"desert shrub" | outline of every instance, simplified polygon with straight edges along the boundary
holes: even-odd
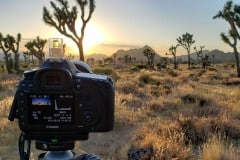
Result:
[[[113,69],[112,68],[100,67],[96,67],[98,68],[94,68],[93,71],[94,73],[99,74],[109,75],[113,74]]]
[[[137,68],[142,69],[147,69],[148,67],[148,66],[144,64],[140,64],[136,66]]]
[[[224,137],[230,140],[234,140],[235,141],[240,139],[240,132],[239,121],[237,120],[224,120],[220,118],[199,118],[195,117],[197,118],[187,118],[178,120],[180,126],[184,135],[185,140],[184,138],[186,144],[190,144],[199,145],[205,143],[208,138],[212,135],[218,135],[222,137]]]
[[[199,80],[199,76],[195,73],[191,73],[190,72],[189,77],[192,81],[198,81]]]
[[[161,84],[160,80],[152,78],[151,74],[147,73],[142,73],[138,78],[139,82],[145,84],[149,84],[159,86]]]
[[[100,74],[110,76],[115,83],[119,78],[120,78],[116,72],[111,68],[103,67],[96,67],[98,68],[94,68],[93,71],[95,74]]]
[[[140,75],[138,79],[139,79],[140,82],[146,84],[150,83],[150,81],[152,81],[151,75],[147,73],[144,73]]]
[[[200,70],[197,74],[198,77],[200,77],[207,71],[205,70]]]
[[[187,93],[183,95],[179,98],[182,100],[183,104],[184,105],[188,104],[192,106],[192,113],[194,116],[201,117],[218,116],[222,111],[221,112],[221,107],[215,102],[210,98],[212,97],[207,97],[207,95],[201,95],[197,93]]]
[[[161,122],[154,120],[156,121],[151,121],[146,124],[142,127],[136,131],[136,134],[134,134],[134,138],[132,140],[132,148],[139,148],[139,147],[147,149],[151,149],[153,150],[154,158],[159,159],[167,160],[168,159],[191,159],[193,158],[193,154],[191,150],[185,145],[184,139],[184,135],[178,125],[174,123]]]
[[[198,93],[188,93],[181,95],[181,97],[180,97],[183,102],[186,103],[197,103],[200,107],[208,105],[211,103],[213,103],[213,102],[210,98],[210,97],[205,96]]]
[[[203,146],[201,159],[208,160],[214,160],[212,159],[221,160],[225,160],[229,159],[234,160],[238,160],[240,156],[239,149],[239,148],[233,145],[234,144],[230,142],[226,143],[226,139],[221,136],[216,135],[212,135]]]
[[[187,95],[182,95],[181,98],[184,103],[195,103],[196,101],[196,96],[192,94],[185,94]]]
[[[120,100],[121,104],[125,106],[133,109],[137,109],[142,107],[143,103],[143,101],[139,98],[135,96],[131,95],[125,95],[121,97]]]
[[[230,120],[220,120],[218,119],[211,122],[211,124],[214,132],[219,134],[224,137],[228,137],[229,139],[238,140],[240,139],[240,127],[239,125],[240,121],[238,120],[228,119]]]
[[[240,83],[240,79],[238,78],[232,77],[234,78],[227,78],[223,80],[222,84],[227,85],[239,85]]]
[[[26,70],[29,68],[29,64],[26,63],[22,65],[22,67],[25,71]]]
[[[173,77],[177,77],[178,75],[178,73],[172,69],[168,68],[167,71],[168,74]]]
[[[217,69],[213,67],[209,67],[208,70],[210,71],[219,72],[218,69]]]
[[[206,141],[208,137],[211,132],[211,121],[210,119],[206,119],[186,118],[182,120],[180,120],[178,121],[181,129],[184,134],[184,140],[185,144],[189,144],[198,145],[202,144]]]
[[[150,94],[155,97],[158,97],[163,95],[167,95],[171,93],[172,92],[170,87],[165,85],[160,85],[160,82],[158,83],[157,84],[150,87]]]
[[[160,116],[164,117],[168,117],[169,119],[174,118],[176,117],[174,117],[178,112],[178,101],[176,100],[167,100],[162,97],[158,97],[160,98],[153,99],[147,102],[146,103],[146,114],[147,112],[148,116],[155,117]]]
[[[125,81],[121,81],[120,83],[119,81],[116,87],[118,91],[124,94],[133,94],[137,92],[138,88],[138,86],[137,85],[133,83],[129,83]]]
[[[136,67],[131,67],[130,70],[132,72],[139,72],[140,70],[140,68]]]
[[[136,103],[133,102],[135,101],[135,102],[140,99],[134,98],[136,99],[132,100],[133,96],[131,95],[125,95],[121,94],[118,92],[116,92],[115,105],[115,122],[114,126],[115,130],[117,130],[122,127],[125,126],[131,126],[136,125],[137,121],[139,121],[139,119],[141,112],[138,111],[138,108],[133,108],[136,107]],[[132,102],[132,104],[134,103],[134,106],[131,105]],[[138,102],[142,103],[141,101]]]

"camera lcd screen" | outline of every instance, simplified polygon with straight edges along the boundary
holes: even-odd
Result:
[[[75,113],[74,108],[74,95],[68,94],[61,95],[55,94],[47,95],[49,94],[30,94],[29,97],[29,123],[32,124],[36,124],[41,125],[49,124],[53,125],[56,124],[58,125],[71,124],[75,123],[75,119],[74,114]]]

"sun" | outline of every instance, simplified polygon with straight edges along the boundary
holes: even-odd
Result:
[[[85,32],[84,38],[83,41],[83,48],[85,52],[87,52],[93,48],[94,46],[99,44],[103,42],[105,39],[104,33],[96,26],[90,25],[86,27]]]
[[[90,24],[89,23],[86,27],[84,32],[85,32],[83,40],[83,45],[84,53],[87,54],[91,54],[91,52],[95,52],[95,48],[98,44],[103,43],[106,39],[106,34],[104,34],[104,31],[100,29],[101,28],[96,25]],[[51,30],[51,31],[47,33],[45,37],[58,38],[62,38],[63,40],[63,44],[66,44],[66,46],[65,50],[66,54],[71,54],[78,55],[79,50],[78,49],[77,45],[75,44],[73,40],[61,34],[55,30]],[[77,24],[77,28],[81,28],[81,26]],[[80,34],[79,35],[80,37]]]

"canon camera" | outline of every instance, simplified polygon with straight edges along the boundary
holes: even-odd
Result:
[[[13,121],[15,117],[18,118],[20,128],[27,138],[42,141],[51,141],[55,140],[60,141],[66,141],[83,140],[88,139],[89,132],[103,132],[112,130],[114,122],[114,89],[113,82],[110,77],[96,74],[83,72],[76,68],[75,64],[69,60],[57,58],[59,59],[47,59],[39,69],[25,71],[23,79],[19,82],[12,106],[9,116],[9,120]]]

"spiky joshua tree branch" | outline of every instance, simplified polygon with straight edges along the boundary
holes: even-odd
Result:
[[[76,24],[78,13],[77,8],[78,7],[74,6],[70,9],[69,8],[68,1],[66,0],[56,0],[59,4],[62,7],[58,7],[55,3],[51,1],[50,3],[54,11],[52,15],[46,7],[43,8],[43,19],[45,23],[55,28],[62,34],[74,41],[77,46],[79,50],[79,54],[80,60],[84,61],[83,43],[84,33],[87,24],[91,18],[95,8],[95,1],[93,0],[76,0],[76,1],[80,7],[81,11],[81,16],[82,26],[80,31],[82,35],[78,35]],[[88,5],[89,7],[87,16],[85,16],[86,8]]]
[[[236,62],[237,70],[237,74],[239,78],[240,76],[240,65],[239,54],[237,46],[238,40],[240,40],[240,35],[238,31],[240,28],[240,5],[235,4],[234,6],[232,1],[227,1],[222,11],[220,11],[212,18],[215,19],[220,18],[225,20],[226,21],[227,21],[230,26],[230,28],[227,36],[225,33],[221,33],[221,39],[222,39],[224,43],[228,44],[229,46],[233,48]]]

